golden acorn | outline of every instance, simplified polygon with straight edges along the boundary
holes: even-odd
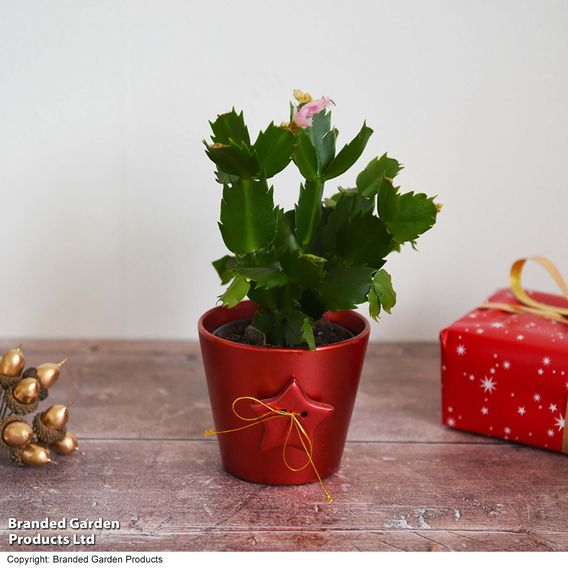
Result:
[[[21,375],[25,365],[25,359],[21,349],[21,345],[14,349],[11,349],[2,355],[0,362],[0,374],[10,377],[16,377]]]
[[[65,426],[69,418],[69,411],[67,406],[57,404],[50,407],[42,413],[41,418],[42,423],[48,428],[52,430],[62,430]]]
[[[73,432],[68,431],[62,439],[52,444],[51,443],[51,448],[55,450],[58,454],[63,455],[70,455],[75,451],[81,452],[78,447],[78,441],[76,436]]]
[[[30,443],[22,451],[21,459],[24,464],[35,467],[40,467],[44,466],[48,463],[56,463],[51,458],[49,449],[42,445],[35,443]]]
[[[45,363],[37,367],[36,370],[37,377],[45,389],[50,389],[57,381],[59,379],[61,366],[64,365],[67,360],[67,357],[58,363]]]
[[[38,381],[34,378],[26,378],[17,382],[12,389],[12,393],[15,399],[22,404],[33,404],[38,400],[40,393],[40,386]]]
[[[33,437],[33,429],[25,421],[14,421],[9,423],[2,429],[2,439],[7,445],[13,448],[21,448],[29,444]]]

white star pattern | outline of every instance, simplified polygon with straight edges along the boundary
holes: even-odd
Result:
[[[547,366],[550,365],[551,361],[550,357],[546,356],[545,356],[542,361],[543,365]]]
[[[481,408],[481,412],[483,415],[487,415],[489,412],[488,408],[484,406],[484,407]]]
[[[544,374],[544,370],[541,368],[539,368],[537,372],[539,376],[540,375],[542,376]]]
[[[495,329],[503,328],[504,326],[505,325],[501,322],[494,322],[489,325],[493,328],[497,328]]]
[[[547,435],[550,437],[553,437],[554,436],[554,432],[553,429],[548,429],[547,431]]]
[[[455,419],[451,417],[447,419],[447,425],[451,427],[455,426]]]
[[[453,407],[451,406],[448,407],[448,412],[451,413],[453,412]]]
[[[504,428],[504,432],[506,435],[510,435],[511,433],[511,428],[507,426]]]
[[[481,329],[477,329],[476,332],[478,334],[483,334],[484,332],[484,330],[480,328]]]
[[[549,409],[550,411],[555,412],[557,411],[557,405],[555,404],[550,404]]]
[[[475,379],[475,376],[472,374],[469,375],[469,380],[472,381],[476,380]]]
[[[482,387],[486,393],[487,392],[492,393],[495,389],[496,391],[496,384],[492,379],[485,377],[482,381],[481,389]]]
[[[509,370],[511,367],[510,361],[506,360],[503,363],[503,367],[505,370]]]
[[[490,371],[491,374],[495,374],[496,371],[495,368],[491,368]]]
[[[526,410],[525,407],[521,406],[519,407],[518,408],[518,414],[522,416],[524,416],[526,414]]]
[[[520,341],[524,340],[524,335],[520,334],[521,335],[517,335],[516,339]]]
[[[456,351],[457,355],[462,356],[466,353],[466,349],[464,345],[460,344],[459,344],[456,349]]]
[[[555,425],[558,429],[559,431],[565,428],[565,420],[563,416],[561,415],[560,415],[554,420],[556,420]]]
[[[541,399],[541,395],[537,393],[536,392],[533,396],[533,400],[536,402],[539,402]]]

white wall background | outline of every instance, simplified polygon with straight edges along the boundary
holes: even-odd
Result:
[[[439,1],[231,1],[201,2],[165,0],[0,0],[0,336],[195,338],[197,317],[214,303],[221,289],[209,261],[225,253],[217,228],[220,192],[200,141],[209,134],[207,120],[235,105],[243,109],[254,131],[272,119],[285,120],[293,87],[331,96],[337,104],[333,116],[346,142],[366,118],[375,131],[362,162],[387,150],[407,165],[401,179],[403,187],[438,195],[445,208],[437,226],[420,240],[420,253],[407,250],[389,261],[400,303],[374,330],[374,340],[436,339],[438,330],[507,282],[508,265],[517,257],[539,253],[551,256],[568,274],[568,3],[564,0]],[[278,200],[290,206],[296,198],[298,181],[291,172],[276,179]],[[548,287],[536,269],[532,284]]]

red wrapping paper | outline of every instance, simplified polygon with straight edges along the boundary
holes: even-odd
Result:
[[[449,427],[561,452],[568,452],[568,438],[565,427],[568,399],[568,324],[548,320],[536,315],[508,313],[497,309],[484,309],[476,308],[440,332],[442,359],[442,422]],[[538,301],[568,308],[568,302],[563,297],[531,291],[530,296]],[[510,290],[500,290],[487,301],[513,304],[519,304]]]

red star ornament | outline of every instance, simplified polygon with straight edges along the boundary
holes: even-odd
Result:
[[[272,397],[260,400],[272,408],[291,412],[295,412],[299,414],[298,420],[314,445],[314,433],[319,424],[335,411],[332,405],[316,401],[307,396],[293,378],[290,383],[279,393]],[[264,430],[261,442],[261,450],[266,451],[284,446],[287,434],[290,428],[291,418],[287,416],[278,416],[263,423]],[[304,449],[294,424],[288,442],[288,446],[300,449]],[[257,403],[252,403],[251,407],[255,414],[260,416],[269,412],[265,407]]]

